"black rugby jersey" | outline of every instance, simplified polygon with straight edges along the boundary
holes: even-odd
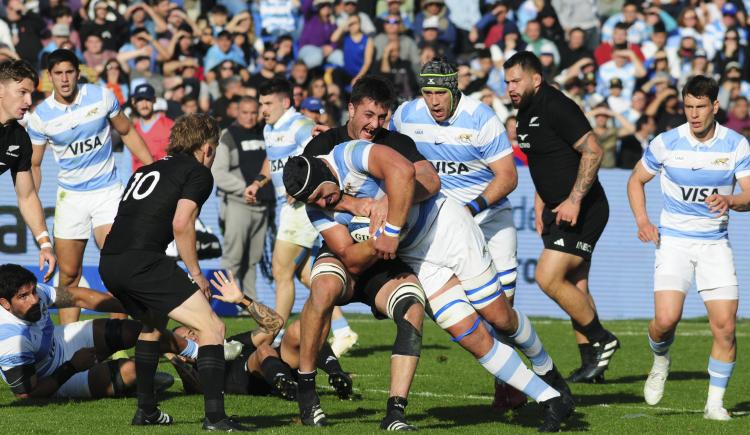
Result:
[[[27,132],[16,120],[12,120],[9,124],[5,125],[0,124],[0,175],[10,170],[11,174],[14,184],[17,172],[23,172],[31,170],[32,145]]]
[[[325,132],[319,134],[312,139],[306,146],[303,152],[303,156],[310,157],[329,154],[333,150],[336,145],[353,140],[348,134],[347,125],[332,128]],[[427,159],[418,151],[415,143],[409,136],[383,128],[381,128],[376,134],[371,142],[388,146],[397,151],[413,163]]]
[[[210,169],[198,162],[193,155],[179,154],[175,156],[168,156],[149,165],[139,168],[130,178],[123,194],[114,223],[102,249],[102,254],[115,254],[130,250],[139,250],[163,252],[174,238],[172,224],[178,201],[182,199],[189,199],[201,207],[211,193],[213,186],[213,179]]]
[[[553,208],[565,200],[573,189],[578,172],[581,156],[573,147],[578,140],[591,130],[590,124],[579,106],[560,91],[543,82],[538,92],[533,96],[527,107],[519,109],[517,116],[517,134],[519,146],[528,157],[528,164],[531,176],[538,193],[548,207]],[[604,192],[597,177],[586,198],[591,199]]]

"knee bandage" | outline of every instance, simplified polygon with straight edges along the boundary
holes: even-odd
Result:
[[[517,276],[517,268],[512,268],[498,273],[499,279],[500,279],[501,289],[507,297],[513,297],[515,293]]]
[[[462,282],[465,293],[472,306],[478,310],[483,308],[502,295],[502,292],[500,288],[498,275],[493,267],[490,267],[477,277]]]
[[[109,370],[110,374],[110,380],[112,384],[115,397],[121,397],[126,395],[130,392],[127,386],[124,381],[120,372],[120,367],[119,360],[111,360],[107,362],[107,366]]]
[[[338,278],[342,284],[341,296],[343,296],[346,290],[348,282],[347,278],[347,274],[344,268],[337,263],[329,262],[325,262],[321,263],[316,263],[312,269],[310,279],[312,284],[317,277],[326,275]]]
[[[461,285],[456,285],[429,301],[429,305],[432,317],[435,321],[442,329],[446,329],[454,325],[475,312],[475,310],[468,300]]]
[[[113,352],[125,349],[126,347],[123,341],[122,333],[123,319],[107,319],[105,326],[105,342],[109,350]]]
[[[421,330],[414,326],[405,318],[408,310],[413,304],[418,304],[424,307],[425,303],[424,291],[417,284],[409,283],[404,283],[395,289],[388,299],[387,304],[387,313],[389,317],[393,319],[397,327],[397,332],[392,351],[392,356],[412,356],[419,357],[421,352],[422,335]]]

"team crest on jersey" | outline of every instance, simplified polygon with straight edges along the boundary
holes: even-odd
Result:
[[[93,116],[98,113],[98,107],[95,107],[86,113],[85,117],[89,117]]]
[[[728,166],[729,158],[718,158],[711,162],[712,165],[717,166],[721,166],[725,167]]]
[[[471,143],[471,142],[473,135],[469,133],[463,133],[458,136],[458,141],[462,143]]]
[[[350,183],[348,182],[347,182],[343,190],[345,195],[346,194],[352,194],[353,189]]]

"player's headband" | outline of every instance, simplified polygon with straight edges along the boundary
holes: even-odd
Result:
[[[338,185],[335,177],[323,160],[319,158],[308,158],[304,156],[296,156],[289,159],[284,167],[283,176],[283,180],[287,193],[297,200],[303,202],[307,202],[311,194],[322,184],[326,182],[330,182]]]

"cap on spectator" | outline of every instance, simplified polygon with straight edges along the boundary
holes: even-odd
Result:
[[[623,85],[621,80],[622,79],[614,77],[616,78],[612,78],[609,82],[609,87],[612,88],[617,88],[622,89],[623,87]]]
[[[142,83],[135,88],[132,95],[133,100],[137,101],[144,99],[154,101],[155,99],[155,90],[150,84],[146,83]]]
[[[423,0],[422,5],[423,8],[431,4],[437,4],[443,6],[445,5],[445,1],[443,0]]]
[[[423,31],[425,30],[432,29],[439,30],[440,25],[440,20],[438,16],[430,16],[424,20],[422,25]]]
[[[721,9],[722,15],[726,15],[735,16],[737,12],[737,7],[732,3],[728,2],[723,5]]]
[[[332,0],[313,0],[313,6],[331,5],[335,2]]]
[[[68,25],[60,23],[59,23],[52,26],[51,33],[53,37],[69,37],[70,35],[70,30]]]
[[[696,58],[700,57],[704,58],[707,58],[707,54],[705,50],[700,48],[699,48],[695,51],[694,56]]]
[[[725,72],[729,72],[730,70],[735,69],[739,71],[742,71],[742,68],[739,62],[733,61],[727,64],[725,68]]]
[[[319,98],[307,97],[302,102],[299,109],[320,113],[326,113],[321,102]]]
[[[595,73],[591,72],[587,73],[586,73],[583,78],[583,84],[589,84],[596,83],[596,78]]]

